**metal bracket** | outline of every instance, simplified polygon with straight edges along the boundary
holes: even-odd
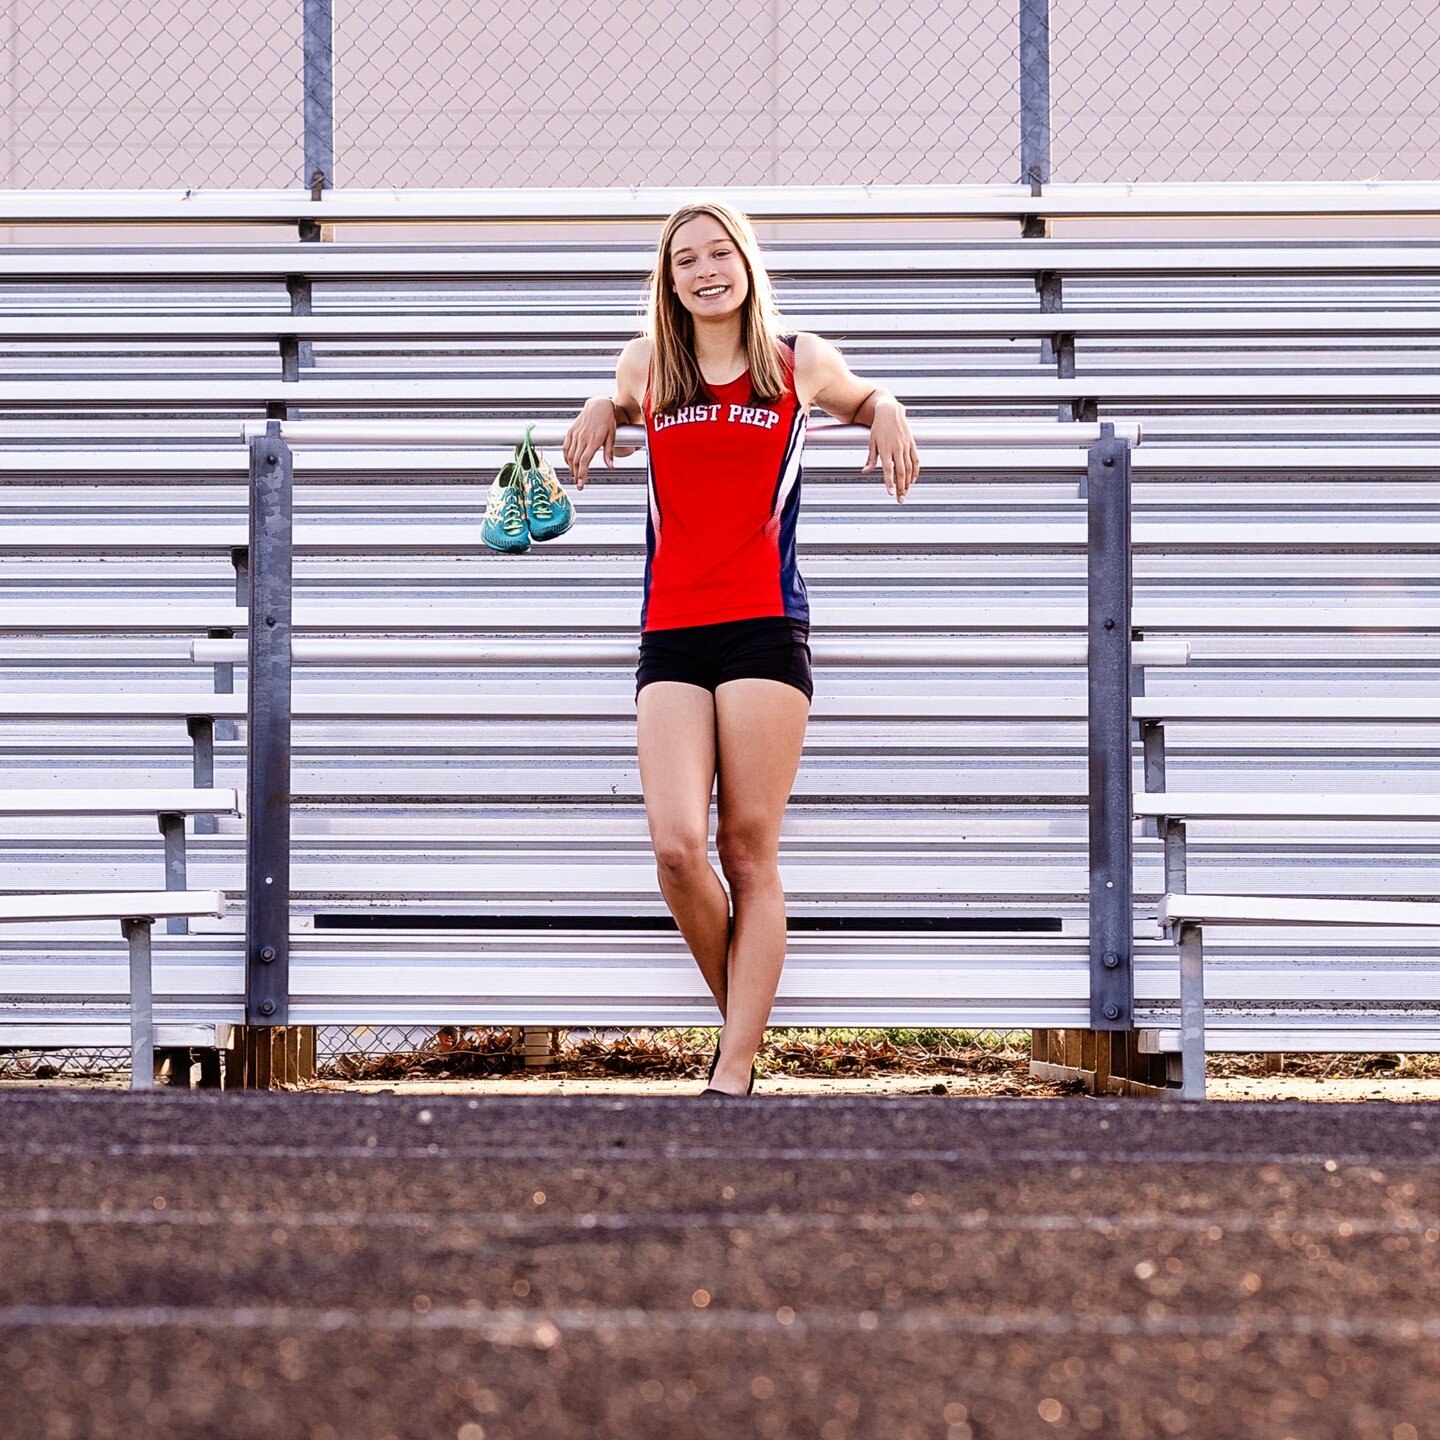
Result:
[[[286,382],[298,382],[302,370],[314,367],[313,342],[292,335],[282,337],[279,346],[282,380]],[[313,282],[308,276],[291,275],[285,280],[292,316],[309,316],[313,314]],[[288,413],[278,418],[289,419],[299,418],[298,414]]]
[[[1138,725],[1143,767],[1143,785],[1146,793],[1163,793],[1166,786],[1165,726],[1160,721],[1140,721]],[[1158,820],[1148,819],[1142,822],[1141,830],[1146,836],[1157,837],[1161,834],[1161,826]],[[1131,694],[1143,694],[1144,667],[1137,667],[1137,685]]]
[[[192,715],[186,718],[186,727],[192,743],[192,775],[195,788],[204,789],[214,788],[214,746],[216,723],[211,716]],[[193,822],[195,834],[215,834],[218,830],[218,817],[213,815],[196,815]]]
[[[167,891],[183,892],[187,887],[187,870],[185,818],[181,813],[162,813],[157,817],[164,842],[165,887]],[[188,920],[183,916],[171,916],[166,919],[166,932],[173,934],[188,934]]]
[[[234,665],[227,662],[213,664],[213,691],[217,694],[234,694]],[[233,741],[237,735],[236,723],[230,720],[216,721],[213,738],[220,741]],[[213,639],[234,639],[234,630],[227,626],[207,629],[207,637]],[[246,593],[239,593],[236,602],[242,605],[246,603]],[[232,562],[244,551],[232,552]],[[237,572],[237,590],[239,587],[239,576]]]

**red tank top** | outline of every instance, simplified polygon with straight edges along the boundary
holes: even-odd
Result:
[[[648,382],[643,404],[648,443],[648,487],[647,554],[641,628],[645,631],[782,615],[809,622],[808,599],[796,562],[795,535],[801,497],[802,457],[807,417],[800,409],[794,385],[794,336],[785,336],[780,351],[785,379],[785,392],[772,403],[754,401],[748,372],[725,385],[706,386],[705,402],[654,415]]]

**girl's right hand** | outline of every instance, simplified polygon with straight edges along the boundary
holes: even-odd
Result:
[[[614,468],[616,429],[615,406],[609,398],[597,397],[590,399],[567,431],[563,445],[563,458],[577,489],[583,490],[591,460],[603,448],[607,468]]]

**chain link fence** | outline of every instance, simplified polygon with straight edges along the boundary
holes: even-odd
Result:
[[[905,6],[853,3],[835,8],[811,1],[781,7],[769,0],[736,0],[722,12],[692,0],[662,7],[639,3],[591,9],[572,0],[501,0],[469,8],[436,3],[366,15],[358,4],[336,14],[337,174],[341,184],[426,186],[770,184],[941,182],[965,173],[989,180],[1016,169],[1015,18],[1000,7],[927,0]],[[966,76],[964,101],[955,92],[960,75]]]
[[[321,1026],[317,1027],[317,1075],[337,1082],[406,1079],[461,1080],[506,1077],[618,1078],[635,1080],[703,1077],[719,1032],[713,1027],[607,1029],[446,1026]],[[962,1072],[1001,1075],[1029,1061],[1029,1031],[773,1029],[768,1033],[761,1059],[762,1073],[816,1077],[923,1076]],[[68,1047],[61,1049],[0,1049],[0,1081],[58,1080],[129,1081],[130,1054],[124,1047]]]
[[[1068,181],[1213,181],[1440,180],[1440,6],[1429,0],[1190,0],[1165,5],[1097,0],[1052,0],[1052,73],[1053,179]]]
[[[572,0],[416,0],[405,7],[355,0],[333,12],[335,184],[347,187],[452,187],[1016,182],[1020,178],[1019,12],[1033,0],[916,0],[912,3],[737,0],[720,14],[694,0],[656,8],[635,0],[596,10]],[[1440,179],[1440,8],[1426,0],[1038,0],[1035,11],[1049,32],[1054,181]],[[332,0],[243,0],[214,8],[204,0],[105,0],[81,7],[59,0],[0,0],[0,185],[13,188],[254,188],[305,184],[303,24]]]
[[[5,188],[256,188],[293,186],[298,182],[303,131],[302,0],[286,5],[260,0],[213,6],[206,0],[102,0],[81,6],[59,0],[0,0],[0,158]]]

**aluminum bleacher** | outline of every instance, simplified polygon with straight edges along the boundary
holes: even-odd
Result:
[[[834,237],[769,241],[771,269],[791,327],[819,330],[905,400],[924,451],[925,476],[903,508],[858,469],[863,449],[810,448],[800,546],[816,619],[817,705],[781,851],[794,931],[774,1022],[1076,1027],[1088,1024],[1084,451],[939,438],[1047,421],[1143,423],[1133,462],[1135,633],[1143,645],[1135,719],[1165,728],[1164,784],[1135,745],[1136,792],[1296,798],[1279,826],[1238,803],[1187,819],[1188,889],[1204,895],[1440,900],[1440,736],[1435,552],[1440,548],[1440,244],[1406,237],[1263,240],[1170,240],[1134,233],[1151,216],[1440,214],[1440,187],[1108,187],[734,195],[758,217],[830,223]],[[61,243],[11,245],[0,285],[0,752],[15,789],[244,785],[246,422],[275,416],[334,431],[296,449],[292,1023],[706,1024],[709,1000],[655,886],[633,754],[633,637],[643,550],[643,455],[592,473],[572,534],[516,558],[482,550],[477,521],[503,450],[463,441],[475,421],[560,421],[610,385],[614,353],[636,329],[653,225],[630,240],[428,242],[437,222],[654,221],[677,199],[660,192],[497,194],[291,197],[15,196],[7,221],[76,226]],[[1440,1048],[1439,932],[1274,921],[1206,930],[1205,997],[1212,1048]],[[75,921],[0,930],[0,1043],[124,1043],[127,957],[111,923]],[[157,1044],[205,1044],[244,1015],[244,822],[221,815],[188,838],[189,883],[227,894],[226,913],[154,939]],[[157,882],[154,830],[115,816],[8,817],[0,810],[6,894],[143,889]],[[1145,1049],[1178,1050],[1180,999],[1176,944],[1156,920],[1167,887],[1159,802],[1143,797],[1136,853],[1135,1022]],[[1043,215],[1125,218],[1124,239],[849,239],[844,221]],[[384,243],[184,242],[175,225],[386,222]],[[1406,804],[1304,814],[1304,796],[1403,796]],[[86,225],[146,224],[142,243],[83,243]],[[347,443],[356,419],[414,427],[409,439]]]

